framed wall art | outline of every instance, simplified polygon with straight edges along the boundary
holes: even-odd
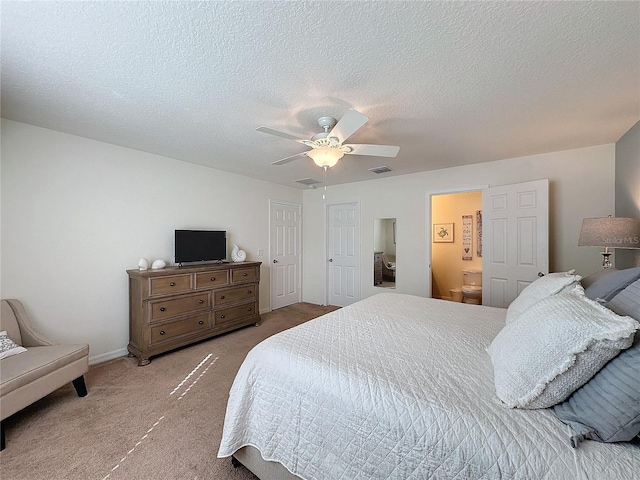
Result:
[[[472,260],[472,241],[473,219],[472,215],[462,215],[462,260]]]
[[[454,223],[444,223],[440,224],[433,224],[433,243],[454,243]]]

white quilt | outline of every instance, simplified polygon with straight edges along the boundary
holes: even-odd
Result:
[[[491,363],[485,349],[505,323],[505,310],[384,292],[271,337],[253,348],[242,365],[231,390],[218,457],[228,457],[244,445],[256,446],[266,460],[275,460],[303,479],[513,479],[632,479],[640,470],[640,447],[629,444],[602,444],[588,440],[575,450],[569,445],[570,430],[548,410],[519,410],[506,408],[495,395]]]

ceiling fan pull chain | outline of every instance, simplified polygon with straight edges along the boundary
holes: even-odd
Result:
[[[327,185],[326,184],[326,173],[327,175],[328,166],[324,165],[326,166],[321,167],[323,168],[323,181],[324,185],[323,200],[327,199],[326,198]]]

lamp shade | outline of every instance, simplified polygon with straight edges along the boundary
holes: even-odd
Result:
[[[583,221],[578,244],[580,246],[597,246],[615,248],[640,249],[640,218],[610,217],[585,218]]]
[[[316,164],[321,167],[332,167],[343,157],[344,153],[340,150],[336,148],[326,147],[321,148],[316,148],[308,152],[307,151],[307,156],[311,157]]]

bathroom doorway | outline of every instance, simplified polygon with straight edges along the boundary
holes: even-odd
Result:
[[[431,195],[430,223],[432,240],[430,261],[431,268],[430,297],[447,300],[462,301],[463,297],[462,287],[466,278],[475,280],[482,269],[482,188],[474,190],[435,194]],[[472,292],[465,301],[475,303],[471,298]],[[468,286],[465,290],[469,291]]]

